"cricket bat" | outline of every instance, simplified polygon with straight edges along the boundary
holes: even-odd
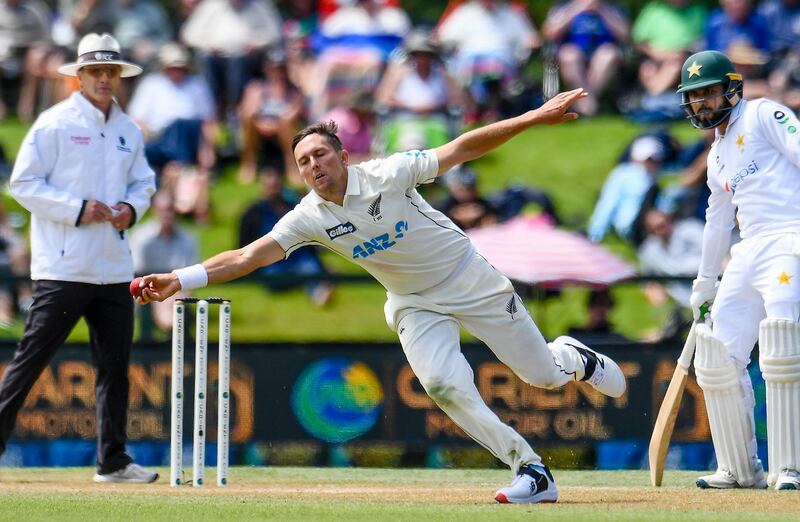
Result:
[[[665,463],[671,438],[679,410],[696,344],[696,336],[695,332],[696,322],[693,322],[662,403],[657,417],[649,445],[649,460],[651,485],[658,488],[662,482]]]

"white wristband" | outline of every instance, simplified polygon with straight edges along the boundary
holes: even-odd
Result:
[[[174,270],[173,271],[178,277],[182,290],[190,290],[207,286],[208,282],[208,275],[202,264],[196,264],[191,266]]]

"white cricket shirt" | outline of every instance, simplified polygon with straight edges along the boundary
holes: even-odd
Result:
[[[398,294],[414,293],[433,287],[459,271],[473,255],[474,249],[465,234],[447,217],[433,208],[420,196],[414,187],[435,180],[438,170],[438,160],[434,150],[406,152],[348,167],[348,178],[343,207],[325,200],[312,191],[291,211],[284,216],[267,235],[275,239],[288,255],[301,246],[321,245],[362,266],[390,292]]]
[[[791,110],[769,99],[759,99],[751,101],[742,100],[733,108],[725,135],[718,134],[708,156],[708,184],[711,190],[707,215],[708,226],[728,230],[733,227],[734,213],[738,219],[742,239],[768,234],[800,231],[800,191],[800,122]]]

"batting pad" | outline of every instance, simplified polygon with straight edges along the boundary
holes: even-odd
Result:
[[[703,390],[719,470],[728,471],[742,487],[751,487],[756,481],[754,469],[755,456],[753,452],[754,428],[750,413],[746,411],[744,394],[740,380],[740,370],[737,369],[722,342],[714,336],[707,325],[701,324],[696,326],[697,340],[695,370],[698,383]]]
[[[800,464],[800,326],[791,320],[767,318],[760,323],[759,339],[760,355],[760,368],[766,384],[769,471],[768,484],[776,483],[778,474],[782,469],[797,470]]]

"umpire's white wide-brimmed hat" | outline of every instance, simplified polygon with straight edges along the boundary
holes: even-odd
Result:
[[[121,77],[125,78],[140,75],[143,70],[140,66],[123,60],[121,56],[119,43],[109,34],[105,33],[101,35],[94,33],[89,33],[80,40],[77,51],[77,58],[75,62],[62,65],[58,69],[58,73],[69,76],[76,76],[79,69],[88,65],[111,64],[121,66]]]

